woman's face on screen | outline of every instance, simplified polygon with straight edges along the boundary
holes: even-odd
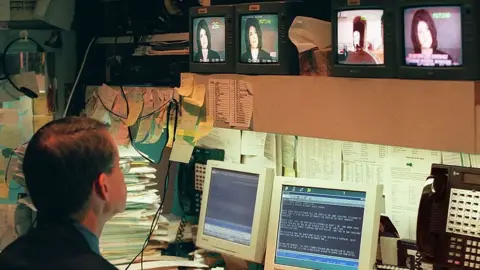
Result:
[[[200,43],[202,49],[207,49],[208,47],[208,38],[206,32],[206,30],[205,29],[201,29],[199,34],[200,36],[200,41],[201,45]]]
[[[427,49],[431,48],[433,41],[431,33],[427,23],[423,21],[420,21],[417,26],[417,34],[419,42],[420,42],[421,48]]]
[[[254,26],[250,26],[249,31],[249,35],[250,47],[253,48],[258,48],[258,35],[255,27]]]

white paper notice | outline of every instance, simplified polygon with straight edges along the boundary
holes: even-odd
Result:
[[[449,165],[459,166],[463,166],[462,154],[458,153],[446,152],[442,152],[442,164]]]
[[[230,123],[232,119],[230,109],[231,95],[233,94],[235,87],[235,80],[223,79],[209,79],[208,98],[208,115],[213,116],[214,121],[221,121],[226,123]]]
[[[386,210],[388,215],[397,229],[401,238],[416,240],[416,229],[418,210],[420,199],[425,182],[413,180],[404,180],[402,181],[392,181],[386,196]]]
[[[433,163],[440,163],[441,159],[441,154],[437,151],[433,151],[414,149],[401,149],[397,147],[389,147],[389,156],[387,162],[387,169],[385,185],[386,205],[386,210],[387,214],[397,228],[401,237],[415,240],[416,236],[416,227],[419,203],[421,195],[426,178],[430,175],[431,167]]]
[[[346,182],[360,183],[383,184],[385,175],[384,176],[385,162],[388,151],[388,146],[350,142],[343,142],[342,146],[343,160],[343,181]]]
[[[234,95],[231,95],[232,112],[231,113],[231,126],[249,128],[251,120],[253,111],[253,91],[252,87],[247,81],[240,80],[236,82],[234,91]]]
[[[253,112],[253,87],[247,82],[242,80],[218,79],[210,79],[208,87],[208,115],[212,116],[215,121],[220,121],[229,124],[230,126],[248,128],[250,124]]]
[[[321,180],[341,181],[342,177],[341,168],[342,161],[341,159],[342,145],[340,141],[302,137],[298,137],[297,158],[298,177],[307,178],[311,178]]]
[[[201,147],[205,147],[215,149],[225,149],[225,156],[224,161],[234,163],[241,163],[241,131],[233,129],[213,128],[211,132],[206,136],[202,138],[198,141],[197,145]]]
[[[295,136],[287,135],[278,135],[281,136],[281,144],[282,162],[282,166],[289,169],[293,169],[294,167],[295,155],[295,150],[296,140]]]
[[[263,156],[264,154],[265,143],[267,135],[267,133],[248,131],[243,131],[242,133],[241,154],[244,155],[254,155]]]
[[[281,172],[281,166],[280,169],[277,165],[276,146],[276,134],[266,134],[265,144],[264,148],[264,152],[262,155],[250,156],[243,156],[243,163],[246,164],[259,165],[274,169],[276,175],[280,175],[277,173]]]

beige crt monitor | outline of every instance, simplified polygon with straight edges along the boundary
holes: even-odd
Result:
[[[265,269],[285,269],[362,270],[373,269],[376,256],[383,186],[379,185],[324,181],[320,180],[283,177],[275,177],[271,205],[265,265]]]
[[[210,160],[207,164],[197,236],[196,245],[204,249],[228,255],[248,261],[259,263],[263,262],[266,246],[266,241],[271,195],[275,171],[271,168],[240,164],[236,164]]]

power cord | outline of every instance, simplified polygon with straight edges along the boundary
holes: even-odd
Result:
[[[34,91],[26,87],[21,87],[17,86],[15,82],[11,79],[11,74],[8,72],[7,67],[7,62],[6,60],[7,54],[10,48],[16,43],[20,41],[28,41],[32,42],[36,45],[37,49],[37,53],[38,52],[42,53],[45,52],[44,48],[35,40],[29,37],[21,37],[13,40],[8,43],[5,48],[3,52],[3,57],[2,55],[3,64],[2,62],[4,76],[0,78],[0,80],[6,80],[18,91],[30,98],[38,98],[38,94]]]
[[[92,45],[96,40],[98,38],[94,37],[90,42],[87,48],[81,65],[75,81],[67,101],[65,109],[63,115],[63,117],[66,117],[67,115],[76,89],[83,70],[90,50]]]
[[[143,270],[143,255],[145,250],[148,245],[149,240],[156,228],[163,206],[165,199],[169,186],[169,177],[172,161],[169,160],[164,181],[164,190],[161,199],[161,203],[154,216],[151,225],[149,233],[145,241],[141,250],[132,260],[127,266],[125,270],[129,269],[138,257],[141,256],[141,269]],[[173,108],[175,112],[174,119],[173,134],[176,134],[179,112],[179,102],[173,98],[168,107],[167,117],[167,121],[166,126],[167,126],[166,139],[164,146],[162,150],[162,158],[163,156],[163,152],[167,145],[169,140],[170,116]],[[122,87],[122,95],[125,99],[127,103],[127,115],[129,110],[128,101]],[[149,158],[145,156],[142,152],[137,150],[138,153],[148,160],[152,162]],[[131,133],[129,128],[129,134],[131,140],[132,138]],[[175,137],[173,137],[173,141],[175,141]]]

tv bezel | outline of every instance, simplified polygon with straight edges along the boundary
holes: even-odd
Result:
[[[398,42],[397,46],[398,52],[397,52],[399,64],[398,75],[399,78],[410,79],[448,80],[476,80],[478,76],[478,65],[477,56],[480,51],[477,47],[478,41],[478,35],[476,31],[477,27],[478,21],[475,17],[478,13],[478,8],[475,4],[475,0],[449,0],[447,3],[443,0],[398,0],[397,5],[397,23],[400,27],[397,38]],[[419,67],[406,65],[405,60],[405,48],[404,17],[404,11],[409,8],[429,7],[450,6],[460,6],[462,15],[461,19],[462,35],[462,57],[463,62],[462,66],[442,67]],[[465,20],[465,8],[470,6],[471,10],[470,21]],[[465,35],[467,27],[471,29],[470,37]]]
[[[232,5],[220,5],[222,6],[194,7],[190,8],[189,17],[189,35],[190,39],[189,54],[189,68],[192,73],[235,73],[235,36],[233,33],[235,30],[235,7]],[[193,61],[194,51],[193,21],[197,18],[202,18],[221,17],[225,17],[225,62],[219,63],[199,63]]]
[[[263,75],[299,75],[299,69],[298,51],[296,47],[290,40],[288,36],[288,31],[296,16],[301,15],[299,5],[303,3],[299,1],[277,1],[279,2],[252,3],[236,5],[235,13],[236,27],[236,48],[235,52],[236,66],[236,73],[240,74]],[[241,62],[241,44],[242,40],[241,35],[241,22],[242,16],[255,15],[267,15],[271,14],[278,15],[278,62],[269,64],[253,63],[245,63]],[[259,8],[256,10],[250,10],[252,7]]]
[[[375,78],[395,78],[397,75],[397,51],[396,46],[397,44],[395,40],[396,36],[396,17],[395,6],[392,0],[362,0],[360,5],[348,5],[349,0],[332,0],[332,68],[331,75],[335,77]],[[383,10],[383,16],[384,34],[383,32],[384,61],[384,65],[356,65],[340,64],[338,61],[338,12],[351,11],[353,10]]]

